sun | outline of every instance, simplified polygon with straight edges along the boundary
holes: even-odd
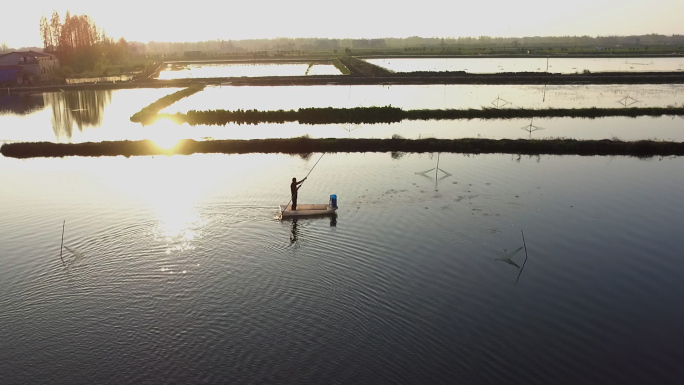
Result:
[[[173,149],[180,141],[183,137],[183,133],[178,124],[167,118],[158,119],[153,125],[147,127],[148,131],[148,138],[154,142],[159,148],[167,150]]]
[[[160,136],[152,139],[153,142],[160,148],[168,150],[173,149],[180,141],[181,140],[177,138],[172,136]]]

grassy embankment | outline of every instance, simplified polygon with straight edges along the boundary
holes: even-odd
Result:
[[[161,98],[149,105],[145,107],[133,115],[130,119],[132,122],[141,123],[144,125],[153,123],[155,121],[159,118],[159,111],[171,105],[181,99],[192,95],[204,89],[204,85],[200,84],[197,84]]]
[[[560,117],[585,118],[615,117],[617,116],[632,117],[649,116],[654,117],[667,115],[672,116],[684,116],[684,107],[619,108],[542,109],[499,109],[493,108],[471,109],[421,110],[405,110],[396,107],[387,106],[383,107],[329,108],[305,108],[294,110],[261,111],[257,110],[241,110],[231,111],[225,110],[191,111],[187,113],[165,114],[157,114],[157,118],[167,118],[179,123],[187,123],[191,125],[224,125],[228,123],[248,124],[298,122],[304,124],[335,124],[352,123],[356,124],[393,123],[405,120],[439,120],[484,119],[540,118]]]
[[[350,69],[342,63],[339,59],[340,58],[336,58],[332,60],[332,64],[344,75],[350,75],[351,73]]]
[[[131,77],[146,77],[158,67],[159,63],[153,61],[146,58],[134,58],[114,64],[110,63],[100,63],[92,69],[88,70],[78,71],[68,66],[57,67],[52,75],[52,79],[62,82],[67,78],[93,78],[113,76],[127,75]]]
[[[642,157],[684,155],[684,143],[673,142],[643,141],[626,142],[613,140],[577,140],[565,139],[543,140],[441,139],[429,139],[411,140],[398,138],[390,139],[322,139],[295,138],[289,139],[233,140],[207,141],[181,140],[177,145],[170,149],[161,148],[150,140],[67,144],[63,143],[13,143],[3,145],[0,150],[3,156],[19,158],[79,156],[138,156],[207,153],[224,153],[228,154],[251,153],[281,153],[292,154],[318,152],[415,152],[490,153],[576,155],[628,155]]]

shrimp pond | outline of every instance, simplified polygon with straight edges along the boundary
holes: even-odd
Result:
[[[241,383],[323,384],[327,383],[482,384],[680,383],[683,373],[684,311],[679,298],[684,289],[684,244],[679,233],[684,226],[684,159],[678,157],[469,155],[453,153],[316,153],[312,154],[208,154],[124,157],[0,158],[0,341],[0,375],[3,384]],[[328,137],[542,138],[547,137],[684,140],[682,117],[573,119],[406,121],[392,124],[340,125],[279,124],[192,126],[161,120],[147,127],[130,122],[131,114],[179,88],[67,91],[0,98],[0,143],[28,141],[79,142],[152,138],[159,143],[181,139]],[[166,108],[165,112],[219,109],[295,109],[305,107],[397,106],[407,109],[624,107],[683,105],[682,85],[510,86],[327,86],[289,87],[209,87]],[[277,205],[288,203],[291,177],[302,178],[311,173],[299,192],[299,203],[325,203],[336,193],[339,207],[334,216],[279,221]]]
[[[264,63],[253,63],[213,64],[184,64],[174,65],[170,64],[160,72],[158,79],[165,80],[193,78],[241,77],[287,76],[322,75],[341,75],[340,71],[332,64],[318,63]]]
[[[650,139],[684,141],[684,118],[676,116],[627,118],[619,117],[589,119],[573,118],[496,119],[405,121],[389,124],[338,124],[310,125],[298,123],[214,126],[178,124],[165,120],[144,127],[129,120],[133,114],[154,101],[180,89],[176,88],[136,89],[52,92],[28,96],[11,95],[0,114],[0,142],[35,141],[76,142],[149,139],[171,141],[186,138],[201,140],[221,139],[286,138],[308,135],[313,138],[389,138],[396,135],[412,139],[431,137],[447,139],[478,137],[495,139],[537,138],[610,139],[633,140]],[[680,85],[587,85],[583,86],[483,85],[437,85],[349,86],[329,85],[321,86],[259,87],[255,86],[234,87],[224,86],[209,87],[162,110],[169,113],[219,109],[233,110],[244,109],[272,110],[317,107],[351,108],[389,105],[406,109],[529,108],[580,108],[597,107],[608,108],[684,106],[684,88]]]
[[[684,71],[684,56],[674,57],[565,57],[544,57],[522,58],[498,57],[466,58],[370,58],[364,59],[370,63],[385,68],[394,72],[419,72],[462,71],[470,73],[534,72],[543,72],[569,74],[588,72],[669,72]]]

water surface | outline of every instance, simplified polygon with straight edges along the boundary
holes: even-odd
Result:
[[[78,142],[153,138],[156,134],[139,130],[142,125],[130,122],[130,117],[144,107],[164,96],[179,90],[178,88],[101,90],[52,92],[30,95],[12,95],[13,103],[7,104],[5,109],[0,109],[0,142],[23,141]]]
[[[319,157],[252,154],[14,160],[0,157],[0,251],[0,340],[0,374],[5,384],[142,383],[452,383],[456,377],[465,383],[575,384],[579,383],[672,384],[680,382],[684,333],[679,295],[684,289],[684,250],[679,232],[684,224],[682,158],[581,157],[488,155],[370,153],[325,155],[300,191],[300,202],[319,203],[335,192],[341,205],[336,217],[278,222],[276,205],[287,201],[289,178],[305,176]],[[499,260],[523,246],[520,230],[524,232],[529,259],[521,251],[510,257],[521,269]],[[65,224],[63,266],[59,256],[63,219]]]
[[[340,71],[332,64],[317,64],[311,65],[307,63],[258,63],[217,64],[190,64],[178,67],[169,64],[168,68],[160,72],[158,78],[163,80],[193,78],[213,78],[236,77],[291,76],[318,75],[341,75]]]
[[[682,117],[660,117],[580,119],[564,118],[430,121],[408,121],[390,124],[347,124],[309,125],[296,123],[251,125],[199,126],[179,125],[167,120],[161,120],[150,126],[130,122],[130,116],[145,106],[168,94],[175,92],[177,88],[104,91],[67,91],[24,96],[14,95],[0,112],[0,143],[23,141],[43,141],[73,143],[124,140],[152,139],[167,147],[181,139],[188,138],[196,140],[286,138],[308,135],[314,138],[389,138],[396,134],[411,139],[430,137],[446,139],[482,137],[496,139],[567,137],[577,139],[605,139],[618,138],[624,140],[653,139],[683,141]],[[332,106],[342,108],[391,105],[407,109],[477,108],[486,107],[514,108],[581,107],[597,106],[623,108],[620,100],[631,106],[656,106],[684,104],[684,93],[677,85],[609,86],[453,86],[435,85],[431,86],[352,86],[268,87],[210,87],[167,108],[163,112],[185,112],[191,109],[252,109],[269,110]]]
[[[546,58],[517,58],[495,57],[469,58],[399,58],[377,59],[364,59],[369,63],[383,67],[395,72],[408,72],[425,71],[430,72],[453,71],[464,71],[470,73],[534,72],[561,73],[565,74],[589,72],[661,72],[684,71],[684,57],[663,57],[641,58],[636,57],[622,58],[612,58],[608,57],[596,58],[560,58],[556,57]]]
[[[242,86],[238,87],[226,86],[209,87],[166,108],[162,112],[174,113],[192,110],[236,109],[285,110],[313,107],[323,108],[327,107],[344,108],[383,106],[389,105],[409,110],[420,109],[518,108],[538,109],[545,108],[608,108],[684,106],[684,85],[404,85],[386,85],[341,86],[337,85],[270,87]]]

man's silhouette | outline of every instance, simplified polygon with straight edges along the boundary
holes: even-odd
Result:
[[[307,179],[306,177],[298,183],[294,177],[293,176],[291,186],[292,203],[291,208],[293,211],[296,210],[297,202],[297,193],[298,189],[302,186],[299,186]]]

